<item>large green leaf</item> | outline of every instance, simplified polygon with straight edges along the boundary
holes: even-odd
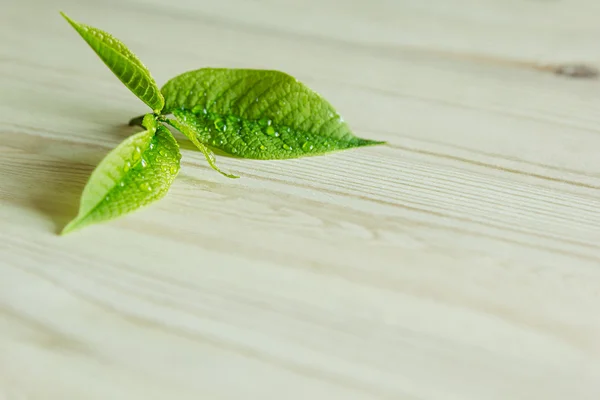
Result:
[[[351,148],[385,143],[355,136],[346,122],[324,98],[291,76],[281,72],[268,70],[204,68],[179,75],[167,82],[161,90],[165,99],[164,114],[178,112],[180,117],[196,130],[199,141],[230,154],[246,158],[263,159],[282,159],[321,154]]]
[[[179,171],[181,157],[177,143],[168,129],[146,117],[145,124],[148,130],[138,133],[126,139],[103,159],[92,174],[82,194],[78,216],[65,227],[62,233],[64,234],[91,224],[114,219],[164,197]]]
[[[61,14],[89,45],[117,77],[138,97],[157,113],[162,110],[164,103],[163,97],[156,83],[152,77],[149,71],[135,55],[119,40],[108,33],[94,27],[76,22],[71,19],[65,14],[61,12]]]

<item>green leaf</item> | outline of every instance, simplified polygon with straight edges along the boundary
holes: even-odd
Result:
[[[343,119],[325,99],[291,76],[278,71],[242,69],[205,68],[182,74],[172,79],[161,89],[165,100],[164,114],[177,112],[196,132],[199,141],[224,152],[245,158],[262,159],[285,159],[320,154],[357,147],[382,144],[383,142],[356,137]]]
[[[103,159],[92,174],[82,193],[79,212],[76,218],[63,229],[62,235],[88,225],[117,218],[164,197],[180,169],[180,161],[181,157],[177,143],[169,130],[154,120],[150,114],[144,121],[148,130],[136,134],[126,139]]]
[[[167,119],[166,122],[177,129],[185,135],[204,155],[209,164],[214,170],[227,177],[235,179],[240,177],[235,175],[226,173],[222,171],[217,167],[214,153],[197,139],[197,135],[200,133],[197,128],[193,123],[193,121],[187,119],[183,111],[175,110],[174,114],[178,120]]]
[[[108,33],[94,27],[76,22],[71,19],[65,14],[61,12],[61,14],[89,45],[102,60],[110,69],[132,92],[157,113],[161,111],[164,105],[164,99],[156,83],[152,77],[149,71],[135,55],[119,40]]]

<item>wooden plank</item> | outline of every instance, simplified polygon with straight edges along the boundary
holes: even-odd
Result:
[[[61,238],[55,234],[76,212],[81,191],[93,168],[112,147],[137,130],[124,124],[145,110],[61,19],[54,3],[37,0],[13,2],[0,15],[0,156],[0,399],[390,399],[465,400],[494,399],[594,400],[600,397],[600,158],[600,81],[555,75],[553,67],[575,63],[600,66],[598,3],[591,0],[547,1],[403,0],[278,2],[270,0],[203,2],[180,0],[62,1],[61,11],[118,35],[142,58],[160,83],[181,72],[205,66],[276,68],[296,75],[330,99],[360,135],[388,141],[389,146],[360,149],[309,159],[263,162],[219,157],[220,166],[243,177],[232,181],[217,175],[182,136],[183,168],[169,195],[157,204],[123,218]]]

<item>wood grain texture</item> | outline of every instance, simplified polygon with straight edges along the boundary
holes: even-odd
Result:
[[[306,399],[349,400],[598,400],[600,390],[600,81],[555,75],[549,66],[578,63],[600,66],[600,3],[595,0],[430,0],[309,0],[305,1],[87,0],[9,0],[0,14],[0,400]],[[211,170],[198,152],[181,136],[184,166],[169,195],[159,203],[124,218],[60,238],[55,233],[76,214],[82,187],[102,156],[137,129],[126,126],[127,121],[145,110],[60,17],[58,10],[119,36],[144,61],[160,84],[179,73],[204,66],[274,68],[296,75],[331,101],[360,136],[389,141],[389,146],[359,149],[321,157],[283,161],[254,161],[219,157],[220,167],[243,178],[230,181]]]

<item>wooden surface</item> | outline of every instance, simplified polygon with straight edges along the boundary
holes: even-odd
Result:
[[[555,75],[546,65],[576,62],[600,66],[600,3],[596,0],[394,0],[231,0],[211,1],[179,0],[10,0],[3,2],[0,19],[0,400],[306,399],[341,400],[598,400],[600,391],[600,81]],[[198,152],[182,136],[183,169],[167,198],[135,214],[61,238],[56,233],[77,211],[80,193],[92,169],[111,148],[137,129],[125,126],[129,118],[145,112],[145,106],[127,91],[59,15],[58,10],[119,36],[147,64],[160,85],[175,74],[205,66],[276,68],[294,74],[330,100],[360,136],[389,141],[389,146],[359,149],[317,158],[267,162],[219,158],[220,167],[243,177],[230,181],[211,170]]]

